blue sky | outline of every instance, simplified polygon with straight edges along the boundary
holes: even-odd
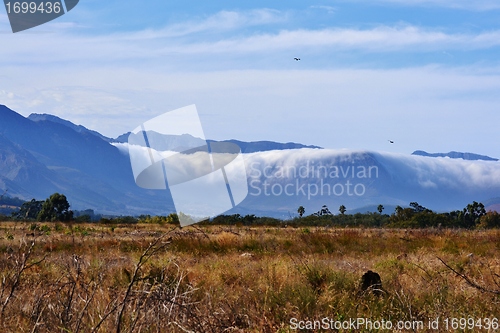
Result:
[[[114,1],[82,0],[72,11],[52,22],[12,35],[5,10],[0,8],[0,102],[26,116],[32,113],[51,113],[111,136],[117,136],[164,112],[192,104],[197,105],[207,138],[222,139],[292,141],[332,148],[364,149],[408,153],[418,149],[431,152],[466,151],[500,157],[499,133],[500,113],[500,1],[426,0],[276,1],[149,1],[145,4],[126,0]]]

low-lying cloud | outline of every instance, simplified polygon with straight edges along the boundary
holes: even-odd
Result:
[[[307,167],[312,179],[332,177],[325,174],[326,170],[319,167],[328,167],[331,173],[332,167],[343,165],[341,171],[337,171],[339,177],[350,178],[351,174],[359,178],[360,169],[347,169],[351,164],[353,168],[363,166],[368,170],[369,166],[377,167],[377,173],[364,178],[382,178],[384,174],[388,178],[383,181],[391,180],[396,185],[403,186],[419,186],[423,189],[454,190],[463,191],[496,190],[500,195],[500,162],[488,161],[474,161],[459,159],[427,157],[383,152],[376,152],[359,150],[305,149],[295,149],[291,150],[271,151],[243,154],[247,170],[248,179],[254,178],[256,171],[262,179],[269,175],[273,178],[281,178],[281,181],[298,177],[296,172],[304,172],[302,168]],[[128,149],[147,149],[139,146],[131,146],[125,143],[115,143],[114,145],[124,153],[128,153]],[[179,170],[191,170],[195,166],[186,158],[187,165],[177,165]],[[156,152],[155,156],[165,158],[171,155],[175,152]],[[311,172],[315,167],[317,171],[316,176]],[[176,160],[182,163],[182,159]]]

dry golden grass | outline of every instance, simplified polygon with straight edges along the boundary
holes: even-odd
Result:
[[[13,223],[1,223],[0,229],[0,332],[295,332],[290,320],[354,319],[423,321],[426,326],[418,332],[446,331],[442,321],[438,330],[428,329],[427,324],[431,318],[500,318],[500,231],[355,229],[315,228],[260,228],[204,226],[180,229],[169,226],[147,225],[85,225]],[[383,297],[359,290],[359,279],[366,270],[377,271],[383,280]],[[476,327],[462,331],[482,331]]]

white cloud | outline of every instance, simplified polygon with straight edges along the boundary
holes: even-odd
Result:
[[[306,167],[312,170],[321,166],[339,165],[346,162],[355,166],[364,165],[369,161],[369,166],[375,165],[383,169],[378,170],[378,177],[382,177],[382,172],[387,172],[392,182],[402,187],[416,185],[424,189],[434,188],[445,189],[454,189],[466,192],[470,189],[474,191],[500,189],[500,162],[472,161],[458,159],[425,157],[391,153],[352,150],[312,149],[295,150],[274,151],[254,153],[245,155],[248,170],[256,175],[264,175],[263,169],[267,168],[268,174],[280,176],[286,173],[280,173],[276,170],[297,170]],[[287,176],[293,178],[293,173]],[[273,174],[268,170],[275,170]],[[351,176],[347,171],[346,175]]]
[[[404,176],[410,179],[416,179],[422,187],[443,187],[452,188],[463,191],[467,189],[480,190],[478,189],[490,190],[493,188],[500,188],[500,163],[487,161],[472,161],[439,157],[439,158],[416,156],[409,156],[398,154],[381,153],[382,156],[393,165],[394,170],[402,170],[406,169]]]
[[[323,10],[327,11],[328,14],[334,14],[337,10],[337,8],[332,6],[320,5],[314,5],[309,8]]]
[[[422,52],[485,50],[500,46],[500,31],[488,31],[477,33],[459,33],[413,26],[380,26],[369,29],[343,28],[285,30],[274,32],[258,32],[244,27],[274,23],[287,19],[287,13],[265,9],[245,12],[220,12],[201,21],[170,25],[162,29],[94,36],[69,32],[12,34],[0,34],[0,101],[24,115],[34,112],[54,114],[114,137],[159,114],[194,103],[199,107],[207,137],[217,139],[238,138],[252,140],[296,141],[328,147],[347,147],[377,149],[395,149],[408,152],[418,149],[439,151],[466,150],[500,157],[497,145],[499,132],[493,126],[500,121],[499,109],[500,70],[496,68],[483,68],[478,57],[477,64],[460,68],[432,66],[368,70],[338,67],[334,61],[326,68],[309,64],[302,50],[310,56],[329,60],[344,50],[367,61],[374,52],[386,53],[392,56],[404,51],[413,56]],[[467,119],[471,114],[482,123],[471,128]],[[328,127],[328,131],[316,131],[318,121]],[[288,54],[303,56],[302,62],[294,62]],[[396,144],[388,147],[387,139],[396,139]]]
[[[94,36],[82,34],[73,34],[69,32],[69,28],[77,26],[74,22],[51,22],[44,25],[40,31],[17,34],[9,34],[1,35],[2,51],[0,55],[0,63],[17,63],[33,65],[33,64],[56,63],[64,61],[107,62],[105,61],[150,59],[174,54],[186,54],[183,50],[186,46],[197,42],[183,38],[188,37],[204,40],[211,35],[218,39],[222,35],[234,33],[240,29],[256,26],[261,26],[287,21],[287,14],[271,9],[257,9],[243,12],[222,11],[203,19],[174,24],[158,29],[148,29],[135,32],[128,32],[105,34]],[[37,50],[36,54],[32,50]]]
[[[105,36],[82,36],[65,33],[10,35],[2,35],[3,50],[0,56],[0,64],[56,64],[62,62],[92,62],[96,64],[114,64],[119,61],[132,61],[152,60],[168,63],[185,60],[186,55],[209,57],[218,64],[224,63],[220,57],[235,57],[249,59],[257,54],[267,55],[276,52],[295,50],[304,50],[311,54],[320,54],[325,56],[325,52],[347,51],[351,50],[365,52],[414,52],[414,53],[457,50],[485,50],[500,46],[500,30],[491,31],[474,34],[470,33],[451,33],[412,26],[395,27],[381,26],[370,29],[346,29],[336,28],[316,30],[299,29],[295,30],[285,30],[275,33],[258,33],[248,36],[244,36],[213,33],[211,36],[198,39],[194,33],[192,40],[168,38],[170,28],[155,31],[149,30],[131,34],[124,33]]]
[[[286,20],[286,14],[273,9],[257,9],[245,12],[227,11],[222,11],[208,17],[199,20],[173,24],[164,28],[155,30],[150,29],[133,33],[121,34],[117,35],[118,39],[129,40],[139,40],[150,39],[167,38],[184,36],[206,32],[211,34],[237,30],[241,28],[279,23]]]
[[[340,150],[330,149],[288,149],[244,154],[248,177],[255,177],[270,176],[280,178],[289,178],[300,177],[301,168],[307,167],[314,176],[314,170],[320,166],[327,166],[338,165],[342,163],[365,163],[369,161],[375,165],[388,171],[396,182],[405,182],[412,183],[416,181],[422,188],[430,188],[443,187],[463,190],[469,188],[483,189],[500,188],[500,162],[486,161],[474,161],[444,157],[427,157],[394,153],[344,149]],[[137,156],[139,151],[145,155],[145,159],[149,162],[148,149],[126,143],[113,143],[117,148],[126,155],[132,149]],[[177,154],[171,151],[159,152],[153,150],[155,155],[166,158]],[[178,169],[188,169],[193,167],[191,159],[185,159],[186,165],[180,165]],[[344,170],[347,176],[351,176],[350,172]],[[381,175],[374,172],[373,177]],[[182,159],[175,160],[182,164]],[[155,160],[159,160],[158,156]]]
[[[209,52],[219,53],[232,52],[268,52],[272,50],[280,50],[298,48],[306,48],[310,52],[315,50],[322,50],[326,47],[333,48],[340,48],[340,50],[357,50],[373,52],[387,52],[402,51],[423,52],[435,50],[445,50],[454,49],[465,50],[484,49],[500,46],[500,31],[494,31],[476,34],[451,34],[412,26],[400,27],[393,27],[381,26],[372,29],[364,30],[353,29],[293,30],[285,30],[275,34],[264,34],[247,37],[240,39],[227,39],[214,42],[179,46],[175,51],[188,53]]]
[[[31,69],[6,69],[7,80],[0,80],[0,89],[13,94],[13,98],[0,94],[0,102],[25,115],[33,112],[54,114],[99,131],[108,136],[116,136],[131,130],[148,119],[168,111],[195,103],[198,109],[206,137],[216,139],[227,139],[292,141],[329,147],[365,148],[375,150],[395,150],[409,152],[419,149],[435,152],[446,152],[452,150],[467,151],[499,157],[497,124],[500,120],[499,106],[500,74],[498,69],[483,70],[479,75],[475,68],[447,69],[432,66],[404,69],[382,70],[339,69],[335,70],[254,70],[199,72],[195,73],[173,72],[145,64],[142,68],[77,68],[51,72]],[[393,146],[388,143],[388,138],[396,141]],[[26,86],[26,77],[30,77],[30,86]]]
[[[345,149],[340,150],[326,149],[297,149],[289,150],[257,152],[243,155],[246,168],[246,177],[254,197],[253,204],[265,206],[270,199],[274,208],[279,201],[285,207],[296,207],[297,202],[306,202],[310,206],[340,200],[354,209],[367,204],[406,204],[410,201],[417,201],[434,209],[459,209],[462,205],[475,200],[482,200],[496,196],[500,187],[500,162],[480,161],[471,161],[459,159],[425,157],[402,154]],[[169,168],[169,172],[183,174],[189,170],[185,177],[190,179],[194,174],[206,172],[207,163],[197,159],[176,158],[175,167]],[[143,156],[145,169],[151,163],[146,149],[125,144],[114,144],[127,154],[129,150],[134,159]],[[352,191],[357,191],[358,195],[348,195],[345,191],[349,179]],[[236,166],[227,165],[226,172],[231,173]],[[333,194],[329,192],[334,185],[336,193],[341,190],[343,194]],[[161,185],[161,179],[156,182]],[[155,152],[158,159],[160,154]]]

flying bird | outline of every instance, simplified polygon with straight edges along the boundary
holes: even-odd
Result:
[[[395,141],[389,140],[388,140],[392,145],[394,142]]]
[[[302,59],[295,57],[294,58],[295,61],[299,61]]]

